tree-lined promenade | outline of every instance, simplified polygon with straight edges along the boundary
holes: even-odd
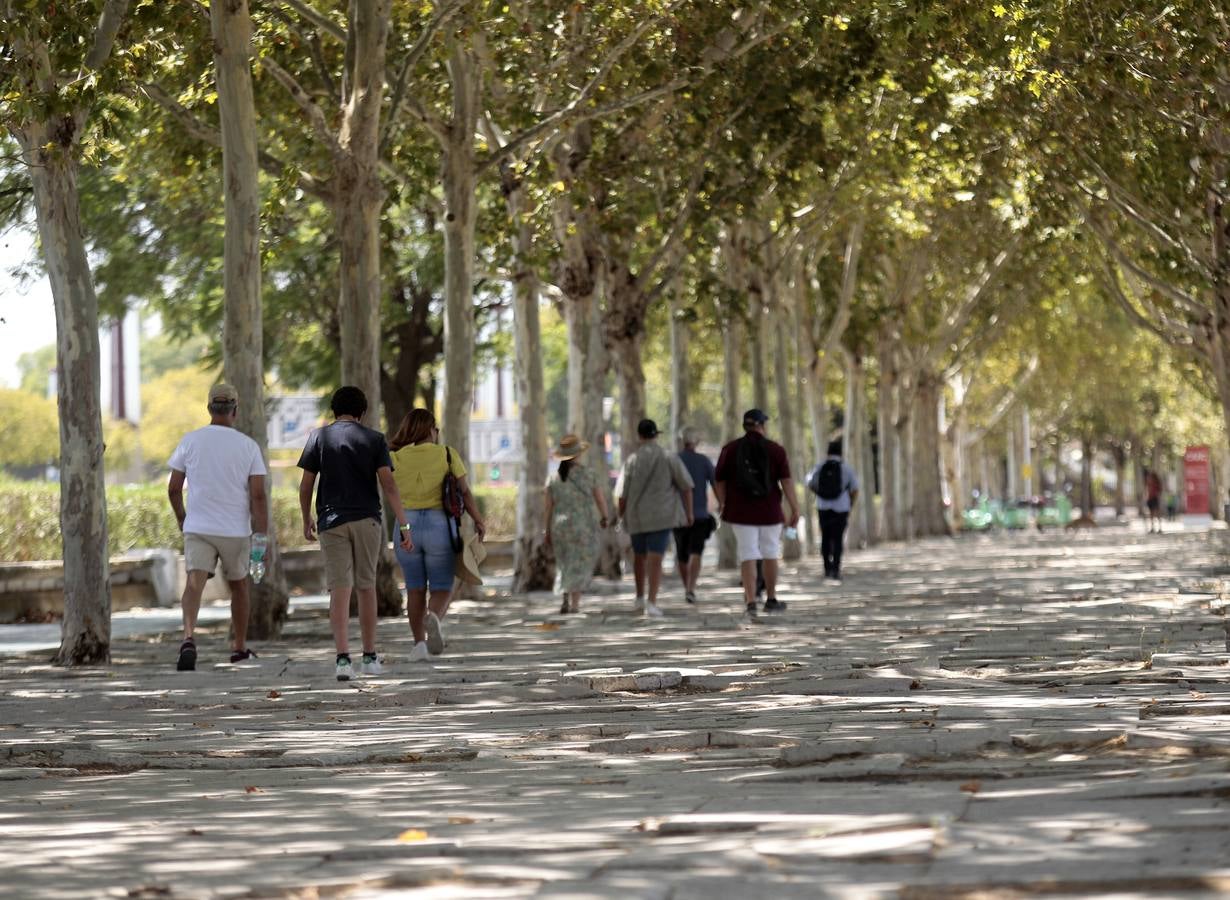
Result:
[[[950,3],[924,11],[880,0],[862,4],[692,0],[605,4],[378,0],[150,4],[111,0],[66,5],[4,0],[9,29],[0,63],[0,116],[9,134],[0,211],[9,223],[36,220],[57,314],[58,444],[66,587],[62,664],[100,663],[109,657],[104,421],[99,405],[98,322],[132,304],[153,307],[173,336],[209,338],[206,361],[246,399],[239,427],[264,445],[263,395],[271,380],[326,393],[341,383],[359,385],[392,426],[414,405],[439,409],[444,440],[467,456],[475,369],[492,358],[513,360],[525,458],[518,495],[517,588],[548,587],[553,563],[543,540],[543,481],[551,438],[568,430],[603,448],[610,430],[631,447],[640,418],[707,427],[715,443],[736,436],[744,407],[767,408],[795,469],[805,472],[836,433],[868,483],[850,524],[857,544],[949,533],[975,488],[1016,497],[1063,489],[1071,473],[1078,507],[1092,508],[1099,455],[1116,474],[1117,506],[1134,504],[1143,468],[1166,470],[1185,443],[1209,443],[1223,458],[1230,407],[1230,230],[1225,209],[1230,173],[1230,20],[1209,3]],[[274,546],[268,583],[254,598],[254,626],[276,635],[287,609]],[[544,368],[554,321],[567,348],[558,374]]]

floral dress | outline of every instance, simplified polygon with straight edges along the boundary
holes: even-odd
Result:
[[[565,482],[556,472],[551,475],[545,487],[553,502],[552,518],[549,525],[557,566],[556,592],[586,591],[591,581],[599,551],[598,514],[593,495],[595,476],[588,468],[573,465]]]

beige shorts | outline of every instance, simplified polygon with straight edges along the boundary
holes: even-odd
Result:
[[[329,590],[342,587],[371,588],[375,587],[377,562],[384,539],[380,521],[372,517],[360,520],[351,521],[319,533],[318,538],[325,557],[326,584]]]
[[[250,537],[221,536],[185,533],[184,538],[185,569],[189,571],[198,570],[213,574],[220,559],[222,563],[223,577],[228,581],[238,581],[247,577],[249,567]]]

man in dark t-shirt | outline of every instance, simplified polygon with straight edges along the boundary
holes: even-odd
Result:
[[[700,437],[699,431],[692,427],[685,427],[680,432],[679,439],[683,446],[678,455],[693,481],[693,505],[694,517],[692,525],[674,529],[678,571],[685,590],[685,599],[690,605],[696,602],[696,587],[699,576],[705,544],[716,527],[708,508],[708,487],[714,483],[714,465],[710,459],[696,450]]]
[[[303,470],[299,493],[304,535],[309,542],[318,538],[325,556],[326,583],[330,593],[330,620],[337,651],[336,676],[339,681],[348,681],[355,675],[348,648],[349,605],[352,588],[357,592],[363,651],[361,673],[379,675],[382,669],[375,647],[377,611],[376,594],[376,566],[384,541],[378,485],[397,515],[401,547],[413,549],[409,526],[392,473],[392,465],[384,434],[361,425],[360,420],[367,410],[366,397],[358,387],[344,386],[334,393],[331,403],[336,421],[311,433],[297,465]],[[316,491],[316,517],[312,516],[312,495]]]
[[[774,613],[784,611],[786,604],[776,599],[776,581],[783,522],[782,498],[790,508],[788,524],[792,530],[797,524],[799,511],[787,455],[783,447],[765,436],[766,414],[759,409],[750,409],[743,416],[744,436],[723,446],[716,468],[715,492],[723,520],[731,525],[736,537],[747,615],[754,616],[756,612],[756,563],[762,560],[766,590],[765,612]]]

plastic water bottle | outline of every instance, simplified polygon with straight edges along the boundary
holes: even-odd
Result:
[[[798,538],[798,529],[792,526],[787,526],[784,530],[783,535],[786,540],[794,540]]]
[[[256,533],[252,535],[250,552],[249,573],[254,583],[260,583],[265,573],[265,560],[268,543],[268,536],[263,533]]]

